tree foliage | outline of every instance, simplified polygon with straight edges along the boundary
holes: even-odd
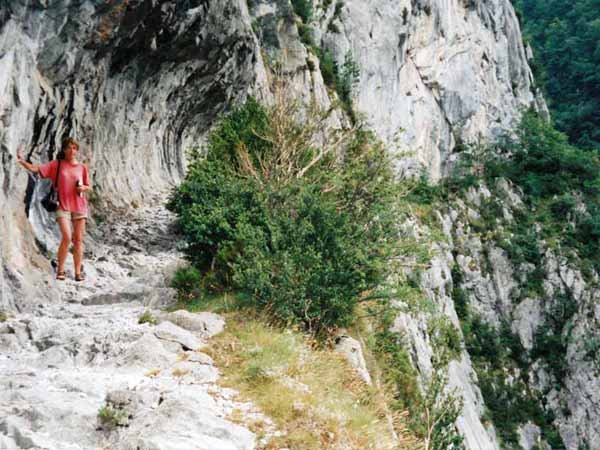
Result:
[[[397,233],[395,205],[398,197],[398,186],[394,180],[390,158],[372,134],[359,128],[322,133],[331,112],[319,110],[315,105],[301,105],[283,92],[276,92],[274,104],[267,108],[252,99],[222,119],[211,135],[205,154],[193,150],[187,178],[173,194],[168,205],[179,216],[179,224],[187,241],[187,257],[208,278],[215,289],[235,289],[255,304],[270,311],[279,319],[300,322],[310,331],[317,332],[326,327],[344,325],[351,321],[354,306],[362,294],[377,286],[384,278]]]
[[[533,68],[537,79],[544,87],[549,100],[549,104],[558,129],[568,134],[572,142],[579,147],[600,150],[600,60],[600,0],[578,0],[574,1],[560,0],[512,0],[520,14],[525,36],[533,47],[535,55]]]

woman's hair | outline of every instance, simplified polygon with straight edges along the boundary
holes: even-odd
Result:
[[[75,145],[79,150],[79,144],[74,138],[68,137],[62,140],[61,149],[57,156],[57,159],[64,159],[65,155],[65,151],[70,144],[71,144]]]

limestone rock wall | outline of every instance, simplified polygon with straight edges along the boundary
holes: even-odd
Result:
[[[581,262],[574,256],[567,258],[565,253],[540,239],[537,243],[541,253],[541,264],[536,268],[532,263],[514,263],[498,236],[508,236],[516,215],[525,208],[517,188],[500,179],[491,190],[484,186],[470,190],[465,198],[452,203],[437,213],[446,239],[434,245],[438,248],[429,268],[420,275],[419,283],[427,295],[456,326],[461,327],[452,293],[454,288],[462,288],[469,311],[498,332],[505,323],[522,348],[521,364],[502,360],[506,386],[522,386],[529,407],[536,402],[547,419],[546,436],[532,418],[518,427],[519,446],[505,442],[502,448],[545,449],[563,448],[550,444],[548,437],[554,428],[567,449],[600,449],[599,421],[600,413],[600,355],[597,336],[600,331],[600,277],[593,269],[583,274]],[[491,422],[483,420],[485,409],[478,378],[467,351],[463,351],[460,358],[451,362],[448,369],[449,385],[458,389],[466,403],[457,424],[469,449],[484,449],[499,448],[500,443]],[[406,334],[413,349],[413,359],[420,372],[426,374],[431,370],[432,345],[426,323],[418,318],[400,315],[394,326]],[[485,204],[496,204],[502,212],[496,216],[493,233],[480,231]],[[545,348],[541,336],[549,334],[557,335],[551,348]],[[541,289],[530,289],[530,281],[541,276]],[[453,279],[452,270],[454,266],[462,275],[460,281]]]
[[[509,0],[378,0],[372,1],[350,0],[343,2],[333,2],[318,18],[322,41],[325,47],[333,49],[338,61],[343,61],[349,51],[360,67],[360,80],[356,90],[355,104],[378,134],[399,150],[413,152],[412,156],[403,159],[402,169],[415,174],[423,166],[434,181],[445,174],[457,146],[464,142],[479,142],[495,137],[514,126],[521,108],[537,105],[544,110],[543,100],[537,101],[531,72],[528,66],[517,19]]]
[[[37,164],[55,157],[60,140],[68,134],[82,141],[82,157],[91,166],[100,204],[125,207],[139,204],[148,193],[179,181],[185,169],[184,149],[200,143],[218,114],[253,94],[268,101],[268,70],[277,67],[303,98],[314,98],[325,107],[337,96],[323,81],[315,51],[298,36],[299,21],[289,0],[188,0],[181,2],[163,0],[47,1],[5,0],[0,9],[0,133],[2,201],[6,206],[1,215],[3,275],[2,304],[18,307],[12,297],[16,284],[31,285],[23,273],[40,248],[54,248],[57,237],[38,201],[47,185],[25,175],[15,164],[16,148],[24,143],[29,158]],[[508,0],[491,0],[476,2],[430,0],[314,2],[311,28],[315,47],[330,50],[340,66],[349,51],[360,68],[360,81],[353,92],[355,107],[392,150],[410,151],[398,169],[414,173],[425,167],[434,181],[445,173],[459,143],[494,137],[514,124],[520,108],[535,104],[531,77],[515,14]],[[345,122],[341,113],[333,117],[332,124]]]
[[[242,1],[77,1],[37,2],[9,0],[0,4],[0,150],[2,154],[0,201],[3,206],[0,221],[2,273],[0,307],[12,309],[26,307],[41,289],[27,289],[35,284],[35,269],[49,270],[48,261],[38,257],[40,248],[55,248],[57,240],[56,228],[38,202],[48,185],[28,176],[16,163],[16,150],[22,143],[27,147],[26,157],[37,164],[54,158],[63,137],[72,136],[81,142],[81,158],[89,164],[93,177],[96,196],[103,206],[130,208],[140,204],[147,196],[180,180],[184,171],[184,149],[199,143],[215,117],[253,92],[258,96],[265,81],[265,74],[257,41],[251,29],[246,3]]]

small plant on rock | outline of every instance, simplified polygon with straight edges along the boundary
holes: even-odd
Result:
[[[157,324],[157,320],[149,311],[145,311],[139,318],[138,320],[138,324],[142,324],[147,323],[151,325],[155,325]]]
[[[100,422],[102,428],[110,430],[115,428],[119,426],[126,426],[128,422],[129,417],[127,412],[119,409],[115,409],[112,405],[108,404],[100,408],[98,414],[98,418]]]

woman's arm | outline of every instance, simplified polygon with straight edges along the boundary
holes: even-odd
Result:
[[[38,173],[39,171],[39,166],[37,165],[32,164],[25,160],[22,156],[23,145],[21,145],[17,151],[17,162],[26,169],[34,173]]]
[[[77,192],[79,193],[88,192],[92,190],[92,187],[88,185],[85,185],[81,184],[76,187]]]
[[[82,179],[80,184],[77,185],[76,189],[78,193],[90,192],[92,189],[88,174],[87,166],[83,163],[83,179]]]

